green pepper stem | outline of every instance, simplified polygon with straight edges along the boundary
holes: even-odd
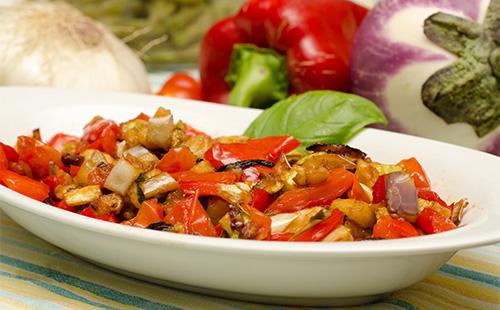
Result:
[[[234,47],[228,75],[226,76],[226,80],[232,87],[228,100],[229,105],[246,107],[265,108],[270,106],[276,102],[287,97],[288,93],[288,80],[284,56],[270,49],[259,48],[253,45],[245,44],[238,44]]]

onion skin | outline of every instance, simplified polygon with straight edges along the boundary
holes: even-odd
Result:
[[[464,123],[448,124],[422,104],[420,93],[423,84],[432,74],[455,61],[456,57],[434,44],[424,36],[422,26],[426,18],[439,11],[461,16],[480,23],[490,0],[451,1],[441,0],[381,0],[366,17],[358,32],[354,41],[351,63],[351,77],[352,91],[377,103],[389,120],[387,129],[417,135],[479,149],[495,154],[500,156],[500,127],[479,139],[471,126]]]
[[[0,8],[0,27],[2,31],[0,35],[0,85],[50,86],[54,87],[121,91],[147,93],[151,91],[145,66],[129,47],[127,46],[102,25],[85,16],[73,7],[63,3],[35,2],[28,1]]]

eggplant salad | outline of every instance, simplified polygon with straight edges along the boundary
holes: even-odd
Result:
[[[445,202],[431,187],[425,171],[416,158],[404,159],[397,163],[385,164],[374,161],[361,150],[342,144],[313,144],[304,149],[293,136],[271,136],[253,139],[243,136],[212,137],[181,121],[175,122],[169,109],[159,108],[153,116],[142,114],[121,124],[96,116],[84,128],[80,137],[60,133],[43,143],[39,129],[30,136],[19,136],[14,147],[0,143],[0,184],[19,193],[57,208],[100,220],[147,229],[212,237],[280,241],[322,241],[329,242],[403,238],[443,232],[457,227],[468,204],[464,199],[451,203]]]

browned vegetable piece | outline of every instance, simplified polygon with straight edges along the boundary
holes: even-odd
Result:
[[[344,156],[352,160],[363,159],[367,159],[367,155],[360,150],[349,146],[344,144],[315,144],[308,147],[307,148],[308,151],[319,152],[324,152],[332,154],[336,154]]]
[[[321,183],[327,179],[329,175],[329,171],[335,168],[342,168],[348,170],[356,170],[356,164],[342,156],[335,154],[331,154],[323,152],[318,152],[306,156],[299,160],[293,167],[297,171],[297,175],[294,177],[294,181],[298,184],[304,186],[312,186]]]
[[[228,212],[229,212],[229,203],[222,199],[217,197],[210,197],[207,201],[207,207],[206,209],[207,213],[211,220],[214,225],[217,225],[220,219]]]
[[[121,196],[115,193],[104,195],[100,197],[91,203],[91,205],[95,210],[97,215],[107,214],[111,212],[117,214],[122,210],[124,204],[123,199]]]
[[[195,136],[191,136],[186,139],[185,140],[182,145],[188,147],[191,152],[198,158],[203,158],[204,153],[211,147],[212,143],[212,139],[209,137],[202,135],[197,135]]]

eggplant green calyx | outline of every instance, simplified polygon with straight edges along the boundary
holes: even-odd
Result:
[[[483,25],[463,18],[440,12],[433,15],[426,19],[424,25],[424,32],[428,39],[449,52],[459,56],[457,60],[450,65],[435,72],[422,86],[421,94],[423,103],[432,111],[448,123],[464,122],[470,124],[474,129],[478,138],[488,134],[500,125],[500,0],[491,0]]]
[[[250,44],[236,44],[233,49],[230,66],[226,78],[226,82],[232,87],[228,101],[230,105],[259,108],[266,108],[288,96],[288,91],[289,85],[285,60],[284,56],[279,54],[272,49],[260,48]]]

